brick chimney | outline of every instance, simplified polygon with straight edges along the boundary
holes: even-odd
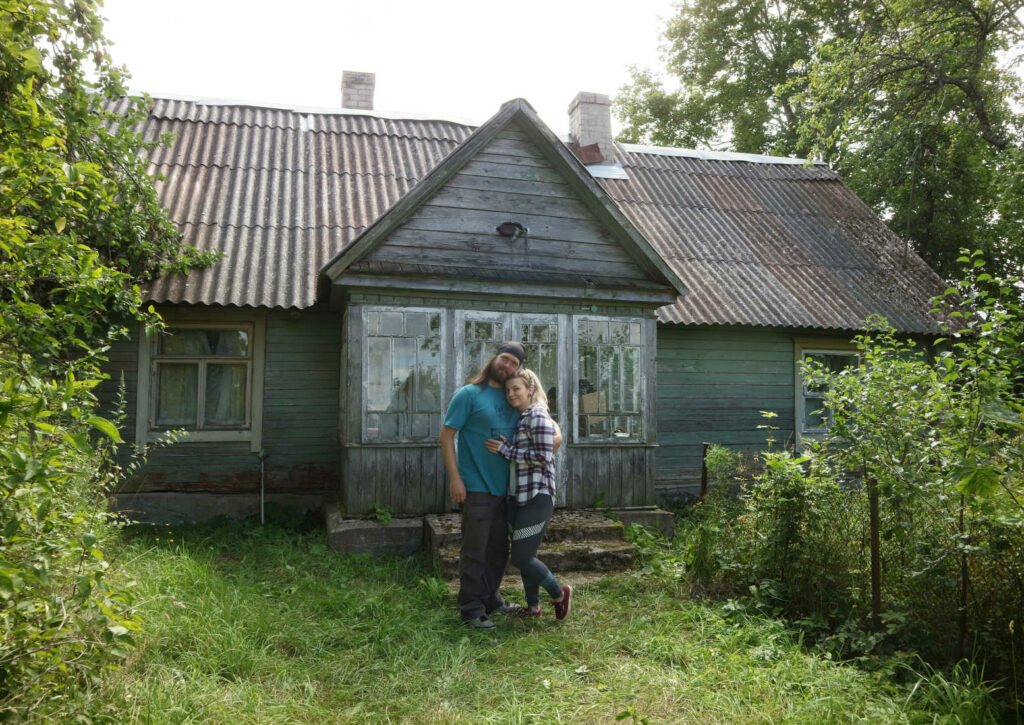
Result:
[[[343,71],[341,84],[342,92],[342,107],[348,109],[373,110],[373,98],[375,86],[375,73],[365,72]]]
[[[614,162],[614,151],[611,127],[611,102],[608,95],[588,92],[579,92],[569,106],[570,137],[579,150],[574,150],[579,158],[586,163],[602,163],[610,164]],[[592,148],[594,144],[598,153]]]

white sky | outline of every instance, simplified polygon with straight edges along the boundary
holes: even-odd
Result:
[[[557,134],[568,131],[567,106],[579,90],[615,95],[628,80],[627,65],[661,69],[658,53],[663,20],[672,15],[672,0],[631,0],[613,3],[605,0],[521,0],[502,3],[474,0],[334,0],[175,0],[104,0],[105,36],[112,41],[114,61],[130,70],[132,90],[159,95],[202,97],[302,107],[340,107],[341,70],[376,72],[375,109],[433,115],[480,124],[509,99],[523,96]]]

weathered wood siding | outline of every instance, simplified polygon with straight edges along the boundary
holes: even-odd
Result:
[[[448,478],[437,440],[416,443],[361,442],[363,386],[363,310],[366,305],[442,309],[446,356],[444,395],[445,406],[465,379],[456,375],[458,351],[456,330],[457,310],[487,311],[514,314],[542,315],[559,324],[563,338],[560,345],[559,380],[544,382],[562,391],[558,418],[566,439],[560,455],[562,490],[558,504],[571,508],[599,506],[643,506],[655,504],[654,469],[654,445],[657,439],[657,419],[650,417],[647,444],[575,444],[570,401],[575,362],[571,355],[572,315],[584,313],[641,319],[649,355],[643,377],[647,400],[654,402],[657,331],[651,310],[636,306],[602,305],[595,312],[591,306],[552,301],[542,303],[495,296],[410,296],[354,291],[345,312],[340,425],[342,444],[342,501],[346,515],[361,516],[371,512],[375,506],[389,506],[394,514],[410,515],[448,510],[453,504],[448,497]]]
[[[751,328],[699,328],[680,326],[658,325],[657,388],[656,396],[659,442],[656,457],[658,487],[694,486],[700,482],[702,442],[716,443],[739,450],[760,450],[765,446],[766,431],[756,428],[765,422],[760,411],[773,411],[779,415],[772,423],[780,428],[773,434],[781,444],[792,443],[794,427],[795,374],[792,332]]]
[[[267,492],[292,493],[336,492],[339,485],[339,447],[337,438],[339,386],[340,315],[317,310],[295,311],[274,310],[267,313],[263,402],[263,451],[265,455],[265,488]],[[176,445],[154,448],[138,474],[123,484],[124,491],[141,492],[169,491],[188,492],[259,493],[260,481],[260,459],[247,442],[190,442],[186,439]],[[134,445],[139,344],[137,336],[114,346],[106,370],[112,378],[101,385],[98,394],[105,409],[111,410],[120,377],[124,375],[127,397],[122,437]],[[135,445],[125,446],[121,461],[127,462]]]
[[[451,268],[488,270],[512,279],[517,271],[585,273],[598,277],[638,281],[648,280],[648,274],[630,258],[561,176],[522,133],[509,126],[381,244],[362,259],[360,263],[395,262]],[[496,224],[506,220],[518,221],[530,229],[528,237],[514,242],[495,233]],[[510,249],[516,249],[515,269],[510,269]]]

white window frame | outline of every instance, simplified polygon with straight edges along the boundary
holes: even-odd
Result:
[[[794,429],[801,444],[808,442],[819,440],[828,434],[830,426],[815,428],[804,428],[807,394],[805,388],[805,380],[802,369],[805,356],[809,354],[840,355],[854,358],[855,364],[859,357],[857,347],[851,343],[838,340],[809,338],[805,339],[797,338],[794,342],[794,386],[795,393],[794,416]],[[813,394],[809,397],[819,399],[823,398],[824,394]]]
[[[411,307],[387,305],[364,305],[361,309],[361,321],[363,332],[361,356],[362,374],[361,385],[360,414],[361,430],[359,439],[362,445],[388,447],[397,445],[410,444],[436,443],[437,437],[429,435],[425,438],[408,440],[373,438],[368,437],[368,381],[366,372],[369,368],[369,343],[368,315],[372,312],[420,312],[439,315],[440,319],[441,364],[439,408],[437,412],[439,432],[442,423],[449,394],[447,387],[447,377],[444,373],[445,361],[450,359],[447,340],[446,317],[444,308],[424,307]]]
[[[572,439],[575,445],[607,447],[614,446],[646,445],[651,435],[650,407],[647,395],[647,360],[650,353],[648,343],[644,319],[639,317],[592,315],[574,315],[572,320],[571,337],[571,350],[572,374],[570,395]],[[586,321],[595,321],[620,322],[640,325],[639,362],[639,374],[638,387],[641,407],[639,413],[641,429],[641,436],[637,438],[620,438],[612,437],[597,439],[581,436],[579,428],[579,397],[578,392],[580,383],[579,346],[579,324]]]
[[[250,336],[246,386],[246,422],[237,428],[188,429],[185,442],[249,442],[251,452],[258,452],[262,449],[263,393],[265,366],[265,337],[266,315],[264,310],[213,310],[161,311],[168,329],[246,329]],[[140,327],[136,417],[136,448],[142,452],[148,443],[159,439],[171,427],[155,425],[158,361],[155,352],[158,341],[155,333],[146,336]],[[202,379],[200,379],[197,404],[202,404]]]

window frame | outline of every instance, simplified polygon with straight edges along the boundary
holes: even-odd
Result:
[[[583,314],[572,316],[570,351],[570,358],[572,365],[571,388],[569,392],[571,405],[569,424],[572,430],[572,440],[574,445],[599,447],[620,446],[647,446],[652,439],[651,426],[651,405],[648,399],[647,362],[649,354],[649,344],[645,318],[616,315]],[[641,436],[637,438],[617,438],[613,436],[600,439],[589,438],[581,435],[579,425],[580,346],[579,337],[579,327],[581,322],[602,321],[635,324],[640,326],[638,377],[637,386],[640,402],[639,418],[641,427]]]
[[[215,312],[205,310],[196,312],[162,311],[167,329],[245,329],[249,335],[249,352],[246,361],[245,422],[242,426],[186,429],[186,442],[249,442],[251,452],[258,452],[262,449],[263,389],[265,366],[265,312],[260,310],[227,310]],[[197,383],[197,421],[201,419],[203,412],[204,388],[203,362],[217,361],[217,356],[187,356],[165,357],[157,354],[158,332],[143,334],[140,329],[139,342],[138,391],[136,429],[136,446],[141,452],[148,443],[160,439],[168,430],[181,430],[182,426],[156,425],[159,365],[176,360],[199,363],[199,375]],[[242,358],[223,358],[234,363]]]
[[[794,430],[801,445],[807,442],[820,440],[828,434],[832,427],[826,426],[820,428],[804,429],[807,396],[805,390],[805,380],[802,369],[805,356],[809,354],[839,355],[853,358],[856,365],[860,357],[856,345],[846,341],[833,339],[797,338],[794,342]],[[824,398],[824,394],[810,396],[816,399]]]
[[[380,446],[387,447],[436,443],[438,437],[428,434],[425,438],[389,439],[368,437],[368,415],[372,414],[367,410],[369,401],[369,381],[367,375],[369,368],[369,333],[368,316],[371,312],[438,313],[440,325],[439,333],[441,362],[439,379],[440,385],[439,409],[436,413],[438,420],[438,436],[442,425],[449,394],[445,362],[449,358],[445,309],[441,307],[382,305],[361,305],[361,324],[363,332],[361,344],[361,364],[362,370],[360,382],[360,427],[359,444],[365,446]]]

